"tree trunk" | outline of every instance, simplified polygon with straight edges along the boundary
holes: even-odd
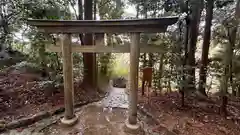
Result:
[[[83,53],[84,69],[84,75],[83,84],[88,87],[96,89],[97,81],[97,71],[96,54],[94,53]],[[85,12],[84,13],[85,20],[92,20],[93,18],[93,11],[92,13],[93,8],[93,4],[92,0],[85,0],[84,3]],[[92,34],[85,34],[84,43],[87,45],[93,45],[93,38]]]
[[[0,52],[5,50],[7,46],[8,45],[6,45],[9,34],[10,34],[9,29],[8,21],[5,15],[3,14],[1,9],[3,8],[0,8],[1,11],[0,12],[1,26],[3,30],[2,36],[0,38]]]
[[[139,13],[140,7],[139,9],[139,4],[137,4],[136,9],[137,14],[136,15],[137,20],[139,17]]]
[[[0,22],[1,20],[0,24],[1,22],[1,28],[2,26],[4,31],[4,23],[5,25],[4,16],[2,11],[3,7],[3,3],[1,6],[0,4]],[[0,38],[0,53],[3,49],[3,48],[6,38],[5,31]]]
[[[149,58],[148,65],[149,67],[153,67],[154,64],[153,59],[154,58],[153,53],[148,53]]]
[[[231,51],[229,55],[230,55],[230,59],[231,61],[229,67],[230,81],[232,88],[232,95],[236,96],[235,84],[233,82],[233,72],[234,70],[233,53],[235,47],[236,39],[238,31],[238,28],[240,16],[240,0],[238,0],[236,4],[235,13],[233,25],[233,27],[229,29],[228,33],[229,33],[228,35],[230,46]]]
[[[199,90],[203,95],[207,96],[205,85],[206,87],[207,70],[208,62],[208,58],[209,48],[211,37],[211,30],[213,14],[213,8],[214,0],[208,0],[207,3],[206,11],[205,26],[203,43],[202,50],[201,63],[199,75],[200,80],[199,81]]]
[[[97,17],[96,19],[97,15],[97,0],[93,0],[93,20],[97,20]],[[93,40],[94,43],[92,44],[96,45],[96,34],[98,33],[95,33],[94,38],[94,42]]]
[[[79,16],[78,14],[78,20],[83,20],[83,7],[82,0],[78,0],[78,12]],[[83,35],[81,34],[79,34],[80,42],[81,40],[81,45],[84,45],[83,39]]]
[[[237,89],[238,90],[236,95],[239,97],[240,97],[240,86],[238,84]]]
[[[172,65],[170,68],[170,74],[169,75],[171,76],[168,76],[168,80],[167,83],[168,87],[167,88],[167,92],[172,92],[171,86],[171,82],[172,76],[171,78],[173,67]]]
[[[93,16],[94,20],[96,20],[97,12],[97,0],[94,0],[94,18]]]
[[[236,6],[234,19],[233,25],[234,23],[233,27],[230,27],[230,29],[227,25],[228,34],[230,35],[228,35],[230,43],[227,47],[226,45],[225,55],[226,54],[224,61],[224,73],[222,77],[222,84],[221,88],[222,104],[220,109],[220,113],[221,113],[225,116],[227,116],[227,111],[226,107],[228,102],[227,92],[228,94],[228,82],[231,75],[232,74],[230,69],[231,63],[232,65],[233,52],[235,44],[237,32],[237,28],[239,24],[240,12],[240,0],[238,0]]]
[[[233,73],[234,75],[233,70],[233,62],[231,59],[230,68],[229,66],[230,70],[229,68],[230,76],[230,82],[232,89],[232,96],[236,96],[237,94],[236,87],[235,86],[235,82],[233,80]],[[233,50],[232,49],[232,51],[233,51]]]
[[[153,65],[153,53],[148,53],[148,59],[149,57],[148,61],[148,65],[149,67],[153,67],[154,63]],[[148,13],[147,15],[148,9],[148,3],[150,3],[146,0],[144,3],[144,11],[145,19],[149,18],[148,17]],[[148,37],[147,35],[145,40],[147,41],[145,41],[147,45]],[[144,55],[146,55],[145,53]]]
[[[40,47],[38,51],[40,60],[40,64],[43,68],[47,67],[46,59],[45,48],[45,44],[42,44],[38,47]]]
[[[78,0],[78,14],[79,14],[78,18],[79,20],[83,20],[83,7],[82,0]]]
[[[189,32],[189,23],[190,25],[189,13],[186,18],[185,20],[186,22],[186,28],[184,34],[184,56],[183,63],[182,68],[183,66],[182,73],[182,80],[181,85],[182,85],[180,90],[181,96],[182,108],[184,105],[184,100],[185,92],[187,87],[186,83],[187,85],[186,79],[187,79],[185,75],[186,75],[187,71],[186,68],[188,57],[188,48]],[[187,6],[186,12],[188,13],[188,1],[186,4],[187,5],[186,8]]]
[[[144,10],[143,8],[144,12],[144,18],[148,18],[147,11],[148,13],[148,0],[146,0],[143,2],[143,6]]]
[[[224,73],[222,77],[221,87],[221,91],[222,103],[220,109],[220,114],[223,114],[221,115],[226,116],[227,114],[226,105],[227,107],[227,99],[228,101],[227,96],[228,88],[229,72],[229,64],[230,58],[229,60],[230,56],[229,58],[230,54],[229,56],[230,52],[229,54],[230,50],[230,48],[228,45],[225,52],[227,56],[225,56],[224,65]]]
[[[190,36],[188,51],[188,59],[187,63],[188,67],[188,75],[187,79],[188,85],[188,90],[194,91],[196,90],[195,83],[195,65],[196,67],[195,60],[195,54],[197,41],[199,30],[198,31],[199,25],[202,9],[203,1],[201,0],[192,0],[190,1],[191,3],[191,16],[190,27],[190,31],[189,36]]]
[[[148,18],[147,11],[148,11],[147,4],[148,0],[146,0],[143,2],[143,6],[144,10],[143,8],[144,12],[144,18],[147,19]],[[147,55],[145,52],[143,55],[144,60],[143,61],[143,67],[146,67],[147,66],[147,62],[146,57],[147,59]],[[142,38],[144,38],[144,42],[147,44],[148,37],[147,37],[146,33],[143,35],[146,35]]]
[[[163,68],[163,64],[164,64],[163,62],[164,58],[164,54],[161,54],[160,57],[159,69],[158,73],[159,71],[158,82],[158,87],[161,93],[162,89],[162,84],[161,79],[162,81]]]

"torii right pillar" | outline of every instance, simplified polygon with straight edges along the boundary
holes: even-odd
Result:
[[[139,64],[140,46],[139,48],[140,40],[140,33],[131,33],[131,37],[130,54],[130,87],[129,104],[129,108],[128,117],[125,123],[125,131],[131,133],[136,134],[140,134],[141,130],[141,126],[140,125],[137,121],[137,111],[138,93],[138,74]]]

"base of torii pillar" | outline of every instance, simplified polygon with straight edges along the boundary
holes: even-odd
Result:
[[[62,51],[63,61],[63,70],[64,88],[64,103],[65,109],[64,116],[61,120],[61,123],[65,126],[72,126],[77,123],[78,119],[74,112],[74,96],[73,77],[73,61],[72,52],[71,39],[71,35],[69,34],[63,34],[61,40]]]
[[[124,128],[123,126],[124,132],[132,134],[140,135],[144,135],[145,133],[140,124],[138,123],[134,124],[130,124],[128,120],[126,120],[125,123]]]
[[[131,33],[131,37],[130,54],[130,78],[129,85],[130,83],[129,100],[129,107],[128,116],[124,126],[124,131],[128,133],[140,135],[144,134],[144,133],[140,125],[137,120],[137,113],[138,95],[138,77],[139,61],[140,49],[139,45],[140,41],[140,33]]]
[[[61,123],[65,126],[71,126],[75,125],[78,121],[78,119],[75,115],[72,119],[66,119],[64,116],[61,120]]]

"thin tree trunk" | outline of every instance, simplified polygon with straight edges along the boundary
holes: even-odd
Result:
[[[167,82],[168,88],[168,92],[171,92],[172,91],[171,86],[171,78],[173,67],[172,65],[170,68],[170,74],[169,75],[171,76],[168,76],[168,81]]]
[[[239,25],[240,21],[240,0],[238,0],[236,5],[235,14],[235,19],[237,20],[237,24],[235,28],[239,28],[237,26]],[[236,31],[236,35],[237,33],[239,31]],[[236,40],[236,37],[235,38]]]
[[[154,66],[154,54],[153,53],[149,53],[149,66],[152,67]],[[155,11],[157,10],[155,10],[152,15],[152,17],[156,17],[156,12]],[[147,16],[147,11],[146,14]]]
[[[230,76],[230,82],[232,89],[232,96],[236,96],[237,94],[236,87],[235,86],[235,82],[233,80],[233,73],[234,75],[233,70],[233,60],[231,60],[230,67],[229,66],[230,70],[229,68]]]
[[[146,53],[143,53],[143,68],[147,66],[147,64]]]
[[[6,16],[3,11],[4,7],[4,6],[8,6],[4,4],[0,6],[0,16],[1,26],[3,30],[3,33],[1,37],[0,38],[0,51],[2,51],[6,49],[6,44],[9,34],[10,34],[9,30],[8,19],[7,20]]]
[[[147,11],[148,13],[148,0],[146,0],[142,3],[145,4],[143,6],[144,10],[143,8],[144,12],[144,18],[148,18]]]
[[[153,53],[148,53],[148,59],[149,57],[148,61],[148,65],[149,67],[153,67],[154,63],[153,65]],[[148,13],[147,15],[148,9],[148,1],[146,0],[144,3],[144,9],[145,19],[149,18],[148,17]],[[148,39],[149,38],[146,38],[146,44]],[[145,53],[145,55],[146,55],[146,54]]]
[[[78,20],[83,20],[83,7],[82,0],[78,0]],[[81,40],[81,45],[84,45],[83,39],[83,35],[81,34],[79,34],[80,42]]]
[[[202,10],[203,0],[191,0],[191,12],[192,12],[191,16],[190,27],[190,31],[189,36],[190,36],[188,51],[188,59],[187,64],[189,69],[188,70],[188,75],[187,79],[188,85],[188,90],[194,91],[196,90],[195,83],[195,65],[196,67],[195,58],[195,54],[197,41],[199,30],[198,31],[200,19]]]
[[[228,68],[229,72],[229,75],[230,83],[232,87],[232,95],[235,96],[236,96],[236,91],[234,87],[233,78],[233,52],[235,47],[235,43],[236,37],[237,29],[234,28],[236,26],[232,26],[234,27],[232,28],[228,28],[228,32],[229,44],[229,50],[230,48],[229,57],[230,57],[229,60],[230,60],[229,63],[229,70]]]
[[[161,54],[160,57],[159,69],[158,73],[159,71],[158,82],[158,87],[161,93],[162,89],[162,84],[161,79],[162,81],[163,68],[163,64],[164,64],[163,62],[164,58],[164,54]]]
[[[237,88],[238,92],[237,91],[237,96],[240,97],[240,86],[238,84]]]
[[[232,24],[234,24],[233,28],[230,28],[229,33],[229,37],[228,35],[229,39],[230,47],[231,51],[229,55],[230,55],[230,61],[231,59],[229,70],[230,74],[229,72],[230,76],[230,81],[232,88],[232,93],[235,97],[236,96],[236,92],[234,83],[233,82],[233,69],[234,67],[233,62],[234,64],[233,59],[233,52],[235,47],[237,32],[238,34],[238,28],[240,16],[240,0],[238,0],[236,4],[235,12],[234,21],[233,19],[234,23]]]
[[[94,20],[98,19],[96,18],[97,14],[97,0],[93,0],[93,20]],[[93,40],[94,43],[92,44],[96,45],[96,32],[94,36],[94,42]]]
[[[148,17],[147,13],[148,9],[147,6],[148,0],[145,0],[143,4],[144,12],[144,18],[147,19]],[[143,55],[144,60],[143,61],[143,67],[146,67],[147,65],[147,60],[146,59],[147,55],[145,52]],[[148,41],[146,34],[145,35],[144,37],[144,41],[147,45],[147,39]]]
[[[3,9],[3,5],[4,4],[0,5],[0,18],[1,24],[3,27],[4,23],[4,17],[2,9]],[[5,42],[6,36],[4,35],[3,34],[0,38],[0,52],[3,50],[3,46]],[[3,0],[3,2],[4,2],[4,1]]]
[[[213,14],[213,8],[214,0],[209,0],[207,1],[206,14],[205,23],[204,38],[202,49],[202,54],[200,70],[199,75],[200,80],[199,85],[199,90],[203,95],[207,96],[206,89],[206,84],[207,74],[208,58],[209,49],[211,37],[211,30]]]
[[[182,107],[184,106],[184,102],[185,92],[187,87],[186,83],[187,84],[186,80],[187,78],[186,79],[187,72],[186,68],[188,57],[188,48],[189,32],[189,27],[190,23],[188,7],[189,3],[188,5],[188,1],[187,0],[186,7],[187,17],[185,18],[186,26],[184,34],[185,34],[184,37],[184,56],[183,63],[182,67],[183,67],[182,71],[183,75],[182,76],[182,80],[181,84],[182,86],[180,90],[181,96],[181,101],[182,103],[181,102]]]
[[[137,12],[136,17],[138,20],[139,16],[139,12],[140,8],[139,10],[139,4],[137,4],[136,9]]]
[[[153,59],[154,58],[153,53],[150,53],[148,54],[149,56],[148,66],[150,67],[153,67],[154,64]]]
[[[78,0],[78,14],[79,14],[78,18],[79,20],[83,20],[83,7],[82,0]]]
[[[230,76],[229,72],[229,68],[230,54],[229,56],[230,52],[230,46],[227,46],[225,51],[226,57],[225,55],[224,66],[224,73],[222,77],[221,90],[222,103],[220,109],[220,114],[223,114],[221,115],[226,116],[227,114],[226,105],[227,107],[227,100],[228,86],[229,74]]]
[[[232,62],[234,46],[235,44],[237,32],[237,28],[239,24],[240,12],[240,0],[238,0],[236,4],[235,14],[234,19],[234,23],[233,27],[227,27],[227,31],[228,30],[230,44],[227,47],[226,45],[226,50],[225,54],[226,54],[224,61],[224,75],[222,77],[222,85],[221,89],[222,103],[220,110],[220,114],[221,113],[225,116],[227,116],[227,111],[226,107],[228,102],[227,92],[228,94],[228,82],[231,75],[232,74],[230,68]]]
[[[97,18],[96,19],[97,13],[97,0],[94,0],[94,15],[93,19],[96,20]]]

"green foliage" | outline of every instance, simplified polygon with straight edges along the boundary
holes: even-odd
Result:
[[[24,72],[35,73],[40,73],[42,71],[42,67],[41,67],[38,65],[37,64],[25,61],[19,63],[15,65],[14,66],[15,70],[16,70],[20,71],[24,73]]]
[[[70,12],[70,8],[77,4],[77,0],[24,0],[3,0],[6,2],[0,2],[0,42],[1,46],[8,46],[20,51],[28,55],[31,62],[37,63],[38,66],[50,68],[51,69],[61,76],[62,69],[61,56],[57,53],[50,53],[45,51],[45,46],[53,45],[55,41],[56,35],[51,35],[39,33],[34,27],[29,27],[26,23],[26,18],[43,19],[69,19],[73,18],[72,12]],[[172,27],[164,34],[142,34],[140,41],[150,45],[157,45],[162,47],[162,50],[166,51],[162,60],[161,59],[162,54],[141,54],[140,60],[140,64],[145,66],[150,63],[152,63],[154,68],[154,77],[153,84],[157,87],[168,87],[169,83],[181,85],[186,82],[181,82],[182,77],[186,75],[183,71],[183,42],[178,41],[179,36],[178,27]],[[221,48],[220,51],[211,56],[209,66],[208,76],[211,75],[217,78],[220,78],[223,72],[223,60],[221,59],[225,57],[224,51],[229,42],[229,37],[227,34],[225,26],[226,22],[232,22],[235,6],[234,0],[215,0],[214,17],[212,31],[212,48],[217,47]],[[138,8],[138,18],[150,18],[173,15],[179,15],[180,13],[187,12],[187,1],[192,2],[197,2],[193,0],[129,0],[128,2],[137,8]],[[129,65],[120,63],[114,54],[106,53],[98,56],[99,71],[110,76],[120,76],[127,77],[129,72]],[[121,19],[124,12],[125,4],[126,2],[122,0],[97,0],[97,15],[99,15],[101,20],[110,19]],[[233,66],[233,79],[238,88],[238,82],[240,82],[240,63],[237,61],[240,61],[240,40],[238,35],[234,49]],[[83,63],[81,54],[74,53],[73,57],[74,69],[74,74],[78,76],[82,76]],[[124,36],[129,39],[128,35],[123,35],[117,36],[114,34],[107,34],[106,40],[108,46],[123,44]],[[16,36],[16,34],[22,34],[22,39]],[[158,67],[162,64],[163,65],[162,69]],[[187,26],[183,25],[183,30]],[[200,24],[200,30],[203,28]],[[126,40],[125,42],[130,42]]]
[[[176,65],[177,61],[175,55],[173,55],[177,52],[174,52],[174,46],[176,46],[176,37],[174,36],[176,32],[176,28],[172,31],[168,31],[164,34],[142,34],[141,37],[141,42],[150,45],[154,45],[161,46],[163,51],[165,51],[164,56],[165,57],[161,58],[163,54],[154,53],[152,54],[141,54],[140,57],[140,65],[142,68],[147,66],[151,66],[151,64],[154,68],[153,81],[153,86],[160,89],[165,87],[169,88],[169,85],[176,84],[177,79],[176,74],[177,74],[177,70],[175,70],[178,65]],[[165,16],[171,15],[175,15],[180,12],[180,1],[172,0],[160,1],[162,0],[130,0],[129,2],[134,5],[138,8],[139,16],[139,18],[149,18]],[[160,68],[160,65],[162,65],[162,68]]]
[[[26,0],[23,5],[26,10],[26,14],[28,18],[41,19],[59,19],[61,18],[70,19],[71,15],[71,14],[69,10],[68,3],[69,5],[68,1],[64,0],[44,0],[40,1],[36,0]]]
[[[101,71],[98,71],[102,74],[110,76],[110,75],[112,71],[111,72],[112,68],[112,65],[111,65],[113,61],[112,62],[113,58],[113,54],[112,56],[111,53],[107,53],[103,54],[100,54],[99,63],[99,70]]]
[[[112,64],[111,67],[112,69],[111,78],[122,77],[128,78],[129,72],[129,55],[125,54],[115,54],[115,59]]]
[[[217,0],[219,1],[215,1],[215,4],[217,9],[215,12],[215,16],[214,20],[215,20],[213,32],[213,39],[214,47],[216,47],[221,48],[216,52],[215,52],[211,59],[210,67],[215,70],[212,71],[216,77],[220,80],[222,79],[220,78],[225,76],[223,65],[227,64],[225,58],[228,57],[228,53],[227,55],[226,50],[230,45],[231,41],[231,37],[229,34],[229,30],[235,27],[234,15],[236,6],[236,3],[232,0],[225,1],[221,0]],[[240,37],[238,36],[237,36],[235,44],[233,49],[232,64],[232,73],[229,73],[230,79],[232,75],[232,78],[233,82],[231,82],[232,84],[227,86],[229,87],[233,85],[237,87],[236,89],[240,88],[239,87],[238,85],[239,79],[239,61],[239,45]],[[238,33],[237,35],[239,35],[239,31]]]
[[[216,0],[215,3],[216,7],[219,8],[225,7],[229,5],[230,4],[234,3],[234,0]]]
[[[121,19],[124,12],[124,2],[121,0],[110,1],[108,0],[98,0],[97,2],[99,13],[100,18],[101,20],[110,19]],[[119,69],[118,67],[122,67],[120,65],[116,66],[117,63],[114,63],[114,55],[113,55],[110,53],[103,53],[99,55],[99,70],[100,74],[105,75],[106,75],[109,77],[113,75],[113,76],[117,76],[119,75],[121,76],[127,73],[125,72],[127,71]],[[118,38],[117,36],[110,34],[106,34],[107,44],[107,46],[112,46],[119,45]]]
[[[26,1],[18,0],[5,0],[5,2],[0,2],[0,9],[5,9],[0,11],[0,22],[4,19],[4,25],[0,25],[0,38],[1,44],[7,46],[6,43],[8,43],[8,46],[14,49],[22,52],[28,56],[28,60],[31,63],[35,63],[39,68],[43,69],[47,69],[56,72],[52,74],[61,74],[62,70],[62,66],[61,61],[59,54],[46,52],[45,48],[46,46],[55,44],[55,35],[51,35],[39,33],[34,27],[29,27],[26,23],[27,18],[42,19],[70,19],[72,15],[71,14],[69,8],[69,1],[63,0],[24,0]]]
[[[98,4],[99,11],[99,15],[101,20],[110,19],[120,19],[122,16],[124,12],[123,10],[124,8],[124,2],[121,0],[109,1],[111,0],[99,0],[97,4]]]

